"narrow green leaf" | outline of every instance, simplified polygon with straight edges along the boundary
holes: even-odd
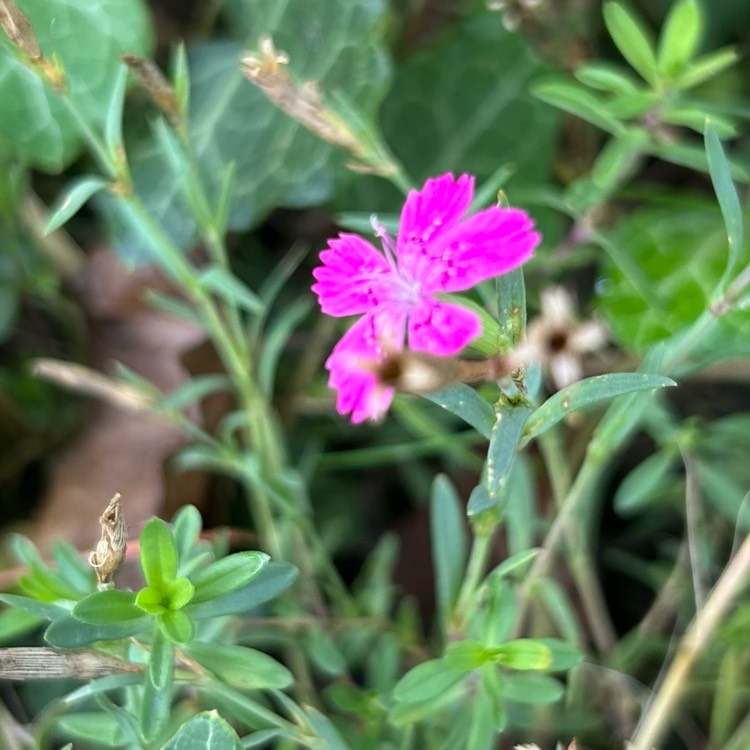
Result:
[[[19,609],[12,608],[3,610],[0,614],[0,644],[12,643],[18,639],[18,637],[38,628],[42,621],[38,615]]]
[[[501,563],[492,571],[491,575],[501,578],[509,576],[527,565],[536,557],[540,550],[536,548],[522,550],[510,556]]]
[[[737,49],[726,47],[707,54],[699,58],[689,65],[679,77],[676,83],[682,88],[689,88],[700,84],[716,75],[732,65],[740,59]]]
[[[162,583],[173,580],[177,573],[177,552],[172,532],[166,523],[158,518],[152,518],[142,530],[140,538],[140,556],[143,573],[148,586],[159,589]]]
[[[104,129],[105,143],[110,155],[116,162],[124,158],[123,147],[122,126],[123,108],[128,76],[128,66],[121,62],[117,72],[107,110]]]
[[[187,505],[182,507],[173,519],[173,531],[178,553],[179,565],[183,565],[188,558],[192,547],[198,541],[200,533],[202,529],[202,516],[196,507],[192,505]]]
[[[707,121],[709,119],[719,138],[730,138],[736,135],[737,129],[731,120],[716,114],[709,114],[705,107],[688,105],[675,104],[665,106],[660,114],[663,122],[674,125],[687,127],[701,134],[705,133]]]
[[[86,623],[96,625],[105,625],[119,623],[138,619],[143,616],[143,611],[135,604],[136,594],[128,591],[111,589],[93,593],[80,601],[73,609],[72,613],[75,618]]]
[[[173,693],[171,684],[161,689],[154,686],[150,678],[146,677],[141,698],[140,713],[140,721],[143,738],[149,745],[161,738],[166,729],[170,718]]]
[[[190,720],[183,724],[180,728],[164,747],[164,750],[240,750],[241,746],[237,735],[230,725],[214,711],[207,711],[193,716]]]
[[[197,323],[204,324],[196,308],[184,302],[166,294],[161,293],[154,290],[147,290],[145,296],[148,302],[155,308],[175,317]]]
[[[638,391],[667,387],[677,385],[673,380],[665,376],[642,373],[615,373],[598,376],[594,376],[575,383],[562,389],[547,400],[532,414],[527,423],[524,438],[525,442],[539,436],[574,411],[585,408],[596,403],[621,395]]]
[[[500,408],[491,434],[486,464],[486,479],[484,483],[487,492],[473,492],[468,503],[468,516],[475,515],[501,503],[503,497],[502,490],[506,481],[518,449],[520,439],[527,419],[532,410],[524,405]]]
[[[37,598],[47,600],[64,599],[76,601],[80,597],[80,592],[74,587],[69,585],[59,573],[51,569],[44,561],[33,543],[27,538],[19,534],[13,534],[11,538],[11,547],[16,558],[29,568],[29,572],[21,577],[18,582],[21,589]]]
[[[463,579],[466,561],[467,539],[465,524],[465,515],[453,484],[445,475],[438,475],[432,486],[430,511],[431,543],[433,565],[435,572],[435,584],[437,605],[441,618],[441,622],[445,623],[453,608]]]
[[[486,690],[481,681],[472,699],[470,707],[471,717],[471,723],[467,742],[465,746],[467,750],[484,750],[496,746],[497,724],[497,713],[498,709],[495,697]]]
[[[58,566],[59,574],[71,587],[84,594],[92,593],[96,587],[96,575],[93,567],[86,562],[78,551],[68,541],[58,540],[55,544],[53,550],[53,556]]]
[[[284,689],[293,683],[293,677],[290,671],[272,657],[254,649],[237,645],[212,642],[191,641],[184,649],[193,658],[211,671],[227,684],[244,690],[267,689]]]
[[[68,614],[68,610],[60,605],[44,601],[40,601],[35,598],[11,594],[0,594],[0,601],[13,607],[42,618],[46,620],[54,620],[60,617]]]
[[[464,384],[457,384],[443,390],[422,395],[424,398],[438,405],[462,419],[470,425],[485,438],[489,439],[495,419],[494,410],[475,390]]]
[[[566,671],[576,666],[582,662],[584,658],[584,653],[578,648],[571,643],[557,638],[539,638],[537,642],[543,644],[550,650],[552,660],[546,671]]]
[[[192,579],[195,591],[191,604],[197,604],[225,596],[247,585],[263,568],[269,562],[269,557],[263,552],[247,551],[230,555],[214,562],[206,568],[196,573]]]
[[[672,6],[666,19],[659,42],[658,63],[660,72],[670,77],[674,77],[679,74],[696,53],[703,33],[703,21],[698,3],[694,0],[678,0]]]
[[[57,719],[56,724],[58,729],[64,736],[73,738],[82,742],[91,742],[100,747],[113,748],[118,748],[123,746],[125,739],[122,731],[109,715],[103,712],[78,712],[76,713],[69,713]]]
[[[200,274],[200,282],[203,287],[221,298],[225,301],[253,313],[261,313],[264,309],[264,303],[246,284],[228,270],[219,266],[213,266]]]
[[[127,673],[125,674],[110,675],[101,678],[95,679],[75,690],[57,699],[63,708],[75,705],[78,702],[86,701],[95,696],[114,690],[116,690],[136,684],[141,683],[143,678],[141,673]]]
[[[106,187],[108,183],[104,178],[90,176],[77,179],[68,189],[52,210],[44,229],[44,235],[49,234],[64,225],[93,195]]]
[[[545,674],[523,673],[506,675],[501,684],[501,693],[503,698],[514,701],[524,703],[542,705],[556,702],[561,699],[564,694],[564,685],[558,680]]]
[[[174,646],[171,640],[164,636],[160,629],[156,628],[153,635],[148,665],[148,675],[153,686],[159,689],[164,689],[172,683],[173,679]]]
[[[275,562],[270,562],[260,571],[250,583],[227,595],[196,604],[194,599],[185,609],[194,620],[218,617],[226,615],[243,613],[264,603],[274,598],[291,586],[297,577],[297,569],[289,563]]]
[[[627,131],[617,138],[610,139],[599,154],[591,170],[591,178],[594,184],[606,194],[610,194],[624,182],[639,166],[639,157],[643,152],[643,148],[646,144],[647,136],[639,129],[634,128]]]
[[[341,675],[346,671],[347,662],[332,635],[320,627],[314,627],[309,630],[304,640],[305,649],[312,663],[322,672],[329,675]]]
[[[615,135],[622,131],[623,127],[619,120],[608,114],[602,100],[594,95],[586,88],[566,80],[543,80],[532,86],[532,92],[534,96],[548,103],[585,120],[605,131]]]
[[[607,91],[620,96],[626,96],[637,92],[641,89],[626,71],[612,64],[601,62],[590,62],[579,66],[575,71],[575,77],[582,83],[590,87],[600,90]]]
[[[619,515],[627,516],[637,512],[660,493],[673,485],[671,472],[675,464],[675,456],[671,451],[663,450],[649,457],[636,466],[625,478],[617,489],[613,502],[614,509]]]
[[[641,21],[632,10],[627,8],[620,2],[611,1],[605,3],[603,10],[605,24],[615,44],[623,56],[640,75],[652,85],[656,85],[658,78],[658,68],[652,39]]]
[[[246,750],[260,746],[266,746],[274,740],[280,738],[282,734],[282,730],[275,728],[267,729],[255,731],[248,735],[243,736],[240,740],[241,747]],[[293,742],[295,738],[291,738]]]
[[[157,623],[163,634],[170,640],[179,645],[183,645],[189,643],[194,636],[195,630],[191,617],[183,610],[179,610],[168,610],[161,614],[157,615]]]
[[[52,647],[61,648],[77,648],[89,645],[97,641],[110,641],[119,640],[130,637],[144,630],[152,624],[151,619],[145,616],[127,621],[98,625],[89,625],[71,615],[61,617],[52,622],[44,634],[45,641]]]
[[[507,642],[501,646],[491,649],[493,660],[505,667],[516,670],[541,670],[548,669],[552,663],[552,653],[550,648],[540,641],[533,639],[518,639]]]
[[[189,405],[200,401],[207,396],[220,391],[227,391],[231,389],[231,381],[225,374],[200,375],[188,381],[185,385],[161,398],[156,402],[155,407],[162,411],[178,411]]]
[[[440,697],[468,676],[466,671],[449,665],[442,659],[434,659],[422,663],[412,669],[403,676],[396,685],[393,691],[393,697],[396,701],[413,703],[427,701]]]
[[[523,335],[526,324],[526,292],[523,270],[521,266],[496,278],[496,303],[497,315],[503,337],[509,348],[518,344]]]
[[[730,167],[715,127],[709,120],[706,124],[705,133],[705,141],[709,170],[714,188],[721,210],[727,233],[729,245],[729,257],[721,286],[730,280],[733,273],[737,267],[743,247],[744,231],[742,211],[738,195],[732,179]]]
[[[493,659],[494,649],[487,649],[481,642],[470,640],[465,640],[450,644],[446,650],[443,660],[449,666],[468,672],[479,667]]]
[[[345,741],[330,719],[313,707],[307,707],[306,712],[309,723],[313,730],[323,742],[323,746],[328,750],[351,750],[350,746]]]

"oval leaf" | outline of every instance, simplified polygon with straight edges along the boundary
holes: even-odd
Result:
[[[269,557],[264,552],[248,551],[232,554],[213,563],[193,576],[192,581],[196,591],[190,603],[197,604],[228,595],[246,585],[252,580],[269,561]]]
[[[66,223],[86,202],[93,195],[107,186],[107,181],[99,177],[86,177],[78,180],[68,189],[61,200],[52,210],[44,230],[45,235],[54,231]]]
[[[74,608],[72,613],[75,618],[83,622],[96,625],[104,625],[138,619],[143,616],[143,611],[135,604],[136,594],[131,592],[112,589],[94,593],[81,600]]]
[[[657,64],[653,44],[641,21],[633,13],[618,2],[607,2],[604,6],[603,13],[606,26],[615,44],[623,56],[644,79],[653,85],[657,80]]]
[[[140,553],[142,569],[148,586],[158,589],[162,583],[173,580],[176,576],[177,570],[177,554],[176,547],[171,530],[165,522],[158,518],[152,518],[143,529],[140,539]]]
[[[403,676],[395,686],[393,692],[394,700],[412,703],[426,701],[439,697],[456,685],[467,676],[467,671],[448,665],[444,659],[433,659],[418,665]]]
[[[240,750],[241,746],[237,735],[228,723],[221,718],[216,711],[208,711],[196,715],[182,726],[164,747],[164,750],[195,750],[199,748],[203,750]]]

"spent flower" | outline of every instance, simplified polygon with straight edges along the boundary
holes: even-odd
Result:
[[[342,415],[351,412],[354,423],[383,416],[392,399],[395,389],[379,380],[376,367],[389,353],[401,351],[407,342],[409,350],[439,356],[453,356],[481,334],[480,316],[465,306],[441,298],[444,294],[465,291],[482,281],[510,271],[529,259],[541,239],[528,215],[520,209],[492,206],[466,217],[474,195],[474,178],[466,173],[456,179],[451,173],[427,181],[420,191],[410,190],[401,214],[398,233],[395,241],[380,225],[377,230],[384,252],[356,234],[342,233],[319,255],[322,263],[313,273],[317,283],[312,286],[324,313],[334,316],[362,316],[337,344],[325,365],[331,374],[329,384],[338,391],[337,408]]]

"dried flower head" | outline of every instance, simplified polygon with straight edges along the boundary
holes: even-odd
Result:
[[[583,373],[582,355],[600,349],[606,342],[608,336],[603,322],[593,320],[580,322],[576,319],[573,299],[567,290],[559,286],[544,289],[541,294],[541,313],[527,325],[526,339],[516,351],[514,356],[521,362],[539,362],[544,369],[548,371],[557,387],[561,388],[580,379]]]
[[[378,380],[376,366],[394,352],[401,352],[407,339],[409,351],[451,358],[481,333],[480,317],[468,308],[442,299],[438,295],[466,290],[483,280],[510,271],[530,258],[540,239],[529,216],[519,209],[490,207],[464,219],[474,195],[474,177],[446,175],[426,181],[421,191],[410,191],[403,209],[397,239],[392,239],[381,225],[376,228],[384,249],[382,253],[359,235],[343,234],[330,241],[320,256],[322,263],[313,273],[317,282],[312,286],[324,313],[335,316],[363,315],[337,344],[327,362],[331,386],[338,391],[337,407],[341,414],[352,412],[352,422],[378,418],[387,410],[395,389]]]
[[[101,537],[96,546],[89,556],[89,563],[95,570],[100,588],[107,586],[123,560],[127,544],[127,528],[122,510],[120,493],[116,493],[111,500],[100,518]]]
[[[141,87],[145,90],[153,102],[168,118],[173,125],[177,126],[180,121],[179,105],[174,89],[164,76],[159,68],[153,62],[130,53],[122,54],[121,59],[135,74]]]

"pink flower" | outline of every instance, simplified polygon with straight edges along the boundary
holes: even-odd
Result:
[[[320,255],[322,264],[312,272],[317,282],[313,287],[324,313],[335,316],[363,315],[338,343],[325,365],[331,374],[329,384],[338,391],[337,408],[341,414],[352,412],[352,422],[381,417],[390,405],[394,390],[380,384],[374,368],[387,351],[401,351],[407,337],[409,349],[441,356],[455,355],[482,332],[479,315],[463,306],[437,298],[439,294],[464,291],[484,280],[510,271],[529,259],[540,238],[527,214],[520,209],[491,207],[464,218],[474,195],[474,177],[464,174],[457,179],[451,174],[427,180],[421,191],[409,191],[401,216],[396,243],[382,228],[379,232],[384,253],[356,234],[341,233]]]

